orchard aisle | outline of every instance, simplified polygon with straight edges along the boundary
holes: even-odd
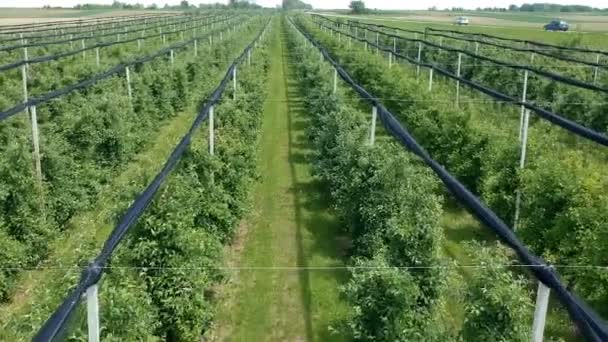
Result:
[[[228,259],[230,266],[239,268],[230,272],[230,282],[221,292],[218,312],[211,338],[215,340],[246,341],[340,341],[340,336],[332,335],[329,328],[347,313],[347,306],[340,299],[339,288],[347,278],[342,253],[344,243],[340,236],[340,222],[330,213],[327,195],[323,188],[311,175],[310,155],[312,151],[305,133],[309,118],[302,110],[296,82],[289,72],[287,44],[283,24],[276,19],[271,33],[269,91],[264,110],[263,125],[258,165],[261,178],[254,193],[253,214],[241,227],[243,231]]]

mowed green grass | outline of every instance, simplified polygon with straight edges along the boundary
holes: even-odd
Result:
[[[311,147],[305,133],[310,118],[303,108],[298,87],[292,73],[282,25],[276,19],[269,37],[270,41],[271,65],[269,79],[269,94],[264,109],[259,162],[261,180],[254,193],[254,212],[242,227],[247,232],[241,239],[242,249],[231,263],[239,266],[232,274],[230,282],[222,291],[215,328],[210,339],[230,341],[339,341],[346,338],[331,333],[330,328],[348,313],[348,308],[340,297],[339,288],[347,279],[343,254],[345,239],[341,237],[341,225],[330,209],[327,195],[323,187],[311,174]]]

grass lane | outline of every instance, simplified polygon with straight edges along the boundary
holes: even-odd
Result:
[[[223,294],[212,338],[216,340],[257,341],[336,341],[344,338],[330,334],[329,327],[347,313],[347,305],[340,300],[339,286],[345,282],[347,277],[345,270],[314,270],[309,268],[344,266],[340,247],[344,240],[340,235],[340,224],[329,209],[329,204],[323,188],[311,174],[310,155],[312,151],[304,132],[309,120],[303,109],[296,82],[290,72],[286,42],[282,25],[275,21],[271,37],[270,53],[272,61],[269,78],[269,97],[265,105],[260,151],[259,168],[262,178],[254,193],[254,212],[245,225],[248,232],[243,239],[243,250],[239,252],[241,270],[233,273],[231,283]]]

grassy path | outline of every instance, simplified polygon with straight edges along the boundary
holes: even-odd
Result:
[[[259,163],[261,180],[254,193],[254,213],[244,228],[248,231],[241,242],[242,250],[237,252],[239,261],[233,262],[241,268],[232,274],[232,282],[224,292],[216,321],[217,328],[212,337],[217,340],[244,341],[335,341],[341,338],[330,334],[329,326],[345,314],[347,309],[339,296],[339,287],[346,279],[346,270],[310,269],[344,266],[340,252],[339,223],[328,209],[329,205],[322,187],[311,175],[310,147],[305,135],[308,117],[302,110],[297,86],[289,70],[286,44],[281,25],[276,22],[272,32],[270,53],[272,60],[269,78],[269,97],[265,105]]]

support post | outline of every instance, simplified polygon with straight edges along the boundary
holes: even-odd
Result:
[[[520,142],[521,140],[520,151],[520,163],[519,165],[520,169],[523,169],[525,165],[525,160],[526,156],[528,135],[529,119],[530,111],[527,109],[525,109],[523,118],[522,119],[523,126],[520,133],[521,135]],[[519,188],[516,192],[515,209],[513,227],[513,231],[517,231],[521,207],[521,191]]]
[[[40,153],[39,136],[39,132],[37,118],[36,105],[29,107],[31,118],[32,137],[33,147],[33,158],[34,156],[36,175],[40,185],[42,183],[42,177],[41,162]]]
[[[459,105],[459,100],[460,86],[460,82],[458,79],[456,82],[456,107],[460,106]],[[458,53],[457,75],[459,78],[461,75],[461,69],[462,53]]]
[[[214,155],[214,106],[212,105],[209,110],[209,151],[210,155]]]
[[[535,308],[533,325],[532,332],[532,342],[543,342],[543,337],[546,317],[548,306],[550,291],[550,289],[541,282],[539,281]]]
[[[389,68],[392,68],[392,52],[388,52],[388,58],[389,64]]]
[[[129,99],[132,103],[132,92],[130,76],[129,68],[127,65],[125,68],[125,72],[127,84],[127,90]]]
[[[100,62],[99,47],[98,47],[95,49],[96,53],[96,66],[99,67],[100,67]]]
[[[434,70],[435,69],[431,68],[429,70],[429,82],[428,91],[430,92],[432,91],[433,81],[433,74]]]
[[[594,85],[597,81],[598,73],[598,67],[597,65],[594,68],[593,81]],[[596,64],[598,64],[599,64],[600,60],[600,54],[597,54],[596,59]]]
[[[85,49],[86,45],[85,47],[85,40],[83,39],[82,38],[81,43],[82,49]],[[82,51],[83,60],[87,59],[86,58],[86,51]]]
[[[475,42],[475,54],[478,55],[479,51],[479,42]]]
[[[420,42],[418,42],[418,51],[417,60],[419,64],[421,61],[422,43]],[[420,72],[420,66],[418,63],[417,68],[417,70],[416,75],[418,79]]]
[[[194,40],[194,56],[197,57],[198,55],[198,47],[197,40]]]
[[[396,37],[393,37],[393,52],[396,53],[397,53],[397,42]]]
[[[376,122],[377,120],[377,107],[375,106],[373,106],[372,111],[372,118],[370,130],[370,139],[369,141],[370,145],[374,145],[375,141]]]
[[[166,45],[166,37],[163,33],[162,38],[163,45]]]
[[[523,87],[522,91],[522,95],[521,99],[522,103],[526,102],[527,92],[528,77],[529,73],[528,70],[525,70],[524,73]],[[520,126],[518,138],[521,142],[522,138],[523,122],[524,118],[525,106],[524,104],[521,105],[520,116]]]
[[[337,69],[334,68],[333,86],[333,93],[336,94],[337,92],[337,82],[338,74]]]
[[[172,48],[170,51],[170,61],[173,66],[174,63],[174,52]]]
[[[376,36],[376,55],[378,55],[379,51],[379,34],[377,31]]]
[[[89,342],[100,342],[99,312],[98,293],[98,283],[88,288],[86,292],[87,306],[88,339]]]
[[[137,41],[138,51],[142,50],[141,49],[141,39],[138,39]]]
[[[251,49],[248,49],[247,54],[247,56],[248,66],[252,65],[251,64]]]
[[[234,66],[232,76],[233,80],[233,100],[236,100],[237,92],[237,67],[235,64],[235,68]]]
[[[25,63],[21,68],[22,74],[22,86],[24,99],[24,103],[28,101],[28,96],[27,77],[27,68]]]

